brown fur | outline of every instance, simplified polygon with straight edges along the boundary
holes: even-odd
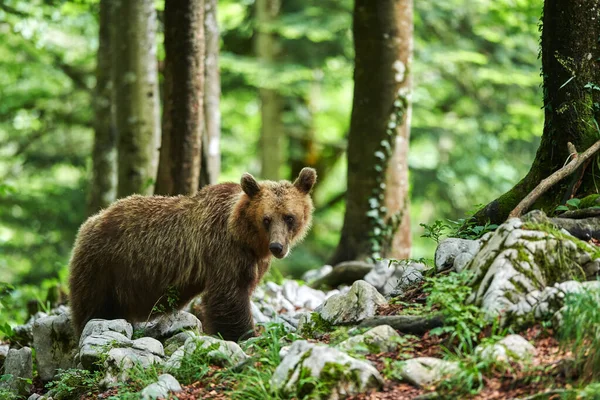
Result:
[[[176,308],[181,308],[197,295],[202,294],[202,316],[205,331],[210,334],[219,334],[228,340],[236,340],[254,330],[250,308],[250,295],[268,268],[271,260],[270,243],[280,243],[284,251],[274,255],[284,257],[291,246],[303,238],[310,226],[313,208],[310,192],[316,179],[315,170],[304,168],[294,183],[265,181],[258,183],[250,174],[244,174],[241,184],[225,183],[206,187],[193,196],[181,196],[171,197],[134,195],[120,200],[98,214],[89,218],[81,227],[75,243],[70,263],[70,298],[73,321],[78,334],[91,318],[113,319],[124,318],[133,321],[144,321],[151,315],[156,305],[168,305],[169,292],[177,294]]]

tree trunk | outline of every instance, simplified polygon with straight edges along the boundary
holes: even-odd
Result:
[[[600,58],[600,9],[597,0],[546,0],[544,6],[542,38],[542,61],[544,96],[545,122],[543,136],[530,172],[511,190],[489,204],[475,215],[475,220],[481,223],[488,221],[495,223],[502,223],[514,207],[542,180],[563,166],[569,160],[568,142],[573,143],[578,151],[582,152],[595,142],[600,134],[598,123],[600,119]],[[543,195],[533,206],[549,213],[571,197],[581,197],[598,192],[592,178],[597,166],[593,163],[579,169],[574,175],[564,180]]]
[[[114,11],[111,27],[111,36],[113,47],[112,67],[114,87],[114,102],[118,140],[118,182],[117,197],[123,197],[134,193],[151,194],[156,174],[160,136],[160,125],[158,83],[156,49],[156,11],[152,0],[115,0],[111,2]]]
[[[204,91],[204,66],[205,54],[204,21],[204,0],[166,1],[164,15],[165,37],[165,60],[164,85],[165,89],[160,163],[157,178],[156,193],[165,195],[194,194],[198,188],[200,171],[202,131],[205,123],[203,103]]]
[[[280,179],[280,171],[283,160],[283,124],[282,120],[283,98],[276,90],[268,88],[260,88],[259,93],[261,101],[261,135],[260,139],[262,178],[274,180]],[[281,5],[279,0],[256,0],[256,35],[255,46],[257,57],[265,68],[271,68],[278,57],[280,50],[280,45],[276,33],[273,32],[272,25],[279,15]]]
[[[203,145],[201,174],[200,179],[200,186],[217,183],[219,177],[221,166],[220,140],[221,130],[220,98],[221,94],[221,88],[219,66],[219,48],[220,42],[219,29],[217,17],[217,0],[205,0],[205,10],[204,23],[206,48],[205,63],[205,70],[204,107],[205,121],[202,138]]]
[[[413,13],[412,0],[382,0],[378,1],[356,0],[354,12],[354,39],[355,47],[354,96],[348,144],[348,175],[345,218],[339,245],[331,262],[335,264],[346,260],[376,258],[380,256],[402,258],[410,254],[410,236],[408,214],[407,154],[410,117],[410,107],[408,99],[410,84],[410,67],[412,51]]]
[[[117,184],[117,136],[112,105],[112,84],[110,76],[111,54],[110,31],[110,6],[108,0],[101,0],[100,4],[99,27],[99,45],[97,54],[96,81],[94,104],[94,142],[92,156],[92,176],[88,195],[87,214],[91,215],[106,207],[115,200]]]

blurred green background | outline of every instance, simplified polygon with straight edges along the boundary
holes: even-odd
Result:
[[[543,123],[538,24],[543,4],[541,0],[449,0],[442,2],[416,1],[413,74],[414,90],[410,149],[411,207],[414,258],[432,258],[436,243],[420,237],[423,223],[464,217],[475,205],[489,202],[516,183],[528,170],[538,145]],[[91,101],[93,97],[98,8],[98,1],[22,0],[0,0],[0,281],[16,285],[24,296],[33,295],[57,282],[64,281],[69,254],[77,229],[85,218],[85,202],[90,170],[93,133]],[[271,85],[285,95],[286,165],[299,158],[299,137],[313,131],[317,150],[330,160],[315,191],[316,212],[312,232],[288,259],[273,263],[286,275],[298,276],[305,270],[323,265],[333,253],[341,230],[344,207],[343,201],[323,207],[345,190],[346,165],[343,150],[349,125],[353,89],[352,0],[284,0],[278,31],[282,37],[283,57],[277,71],[260,70],[253,51],[253,0],[220,0],[218,12],[221,32],[222,126],[222,181],[237,181],[244,171],[259,175],[258,145],[260,114],[257,86]],[[159,33],[159,58],[163,59],[162,37]]]

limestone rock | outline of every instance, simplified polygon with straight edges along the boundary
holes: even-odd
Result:
[[[400,374],[403,379],[417,387],[420,387],[436,383],[446,376],[455,374],[459,372],[460,368],[457,362],[447,361],[431,357],[418,357],[406,361],[401,365]]]
[[[153,400],[161,398],[168,398],[170,393],[175,393],[180,392],[182,388],[178,381],[170,374],[163,374],[158,377],[158,381],[147,386],[141,391],[142,400]]]
[[[84,328],[80,338],[80,347],[86,337],[94,334],[97,335],[101,334],[107,331],[117,332],[123,335],[128,339],[131,339],[133,334],[133,328],[131,324],[124,319],[109,320],[99,319],[93,319],[88,322]]]
[[[184,345],[186,340],[191,337],[196,335],[193,331],[187,331],[185,332],[181,332],[171,337],[165,341],[164,346],[164,350],[165,354],[169,356],[173,354],[178,348]]]
[[[7,381],[3,382],[2,385],[9,390],[22,396],[29,394],[31,387],[31,381],[33,378],[33,369],[32,350],[28,347],[24,347],[20,349],[9,349],[4,365],[4,375],[10,375]]]
[[[435,264],[438,272],[450,269],[460,272],[468,262],[472,260],[479,251],[481,246],[480,242],[476,240],[472,240],[456,238],[448,238],[440,242],[435,253]]]
[[[536,351],[535,347],[520,335],[513,334],[507,336],[499,341],[495,344],[486,346],[478,346],[475,351],[484,359],[493,359],[497,361],[523,361],[535,355]]]
[[[333,325],[355,324],[375,315],[378,307],[387,303],[386,299],[378,292],[376,288],[363,280],[359,280],[354,283],[348,293],[335,295],[326,300],[323,305],[316,310],[324,320]]]
[[[397,347],[400,336],[393,328],[388,325],[380,325],[369,330],[363,334],[351,337],[348,339],[342,342],[337,346],[340,350],[347,351],[353,351],[357,353],[377,353],[395,351]]]
[[[5,360],[8,353],[10,347],[9,344],[0,344],[0,368],[1,368]]]
[[[137,365],[142,368],[147,368],[155,364],[162,364],[163,360],[160,356],[148,351],[145,349],[143,350],[132,347],[128,347],[124,348],[113,348],[108,351],[108,354],[104,364],[108,377],[116,377],[117,380],[124,381],[128,379],[128,371]]]
[[[394,290],[399,295],[404,289],[417,282],[421,281],[423,278],[422,272],[427,268],[424,264],[412,261],[403,260],[398,262],[387,260],[382,260],[376,264],[370,272],[366,274],[364,280],[375,287],[379,291],[385,295],[392,293]]]
[[[70,314],[66,313],[64,314],[49,316],[37,319],[34,323],[32,328],[33,344],[36,351],[37,369],[40,378],[44,381],[48,381],[54,378],[58,369],[68,369],[75,366],[73,362],[75,354],[77,353],[77,340],[71,322]]]
[[[206,349],[206,355],[208,362],[215,365],[224,366],[229,366],[238,364],[246,360],[248,357],[236,342],[222,340],[207,336],[200,336],[194,335],[186,340],[185,345],[181,347],[173,353],[166,363],[166,367],[170,369],[179,369],[183,357],[193,354],[197,348]]]
[[[98,363],[110,348],[117,347],[128,347],[132,346],[133,341],[128,338],[124,335],[115,331],[106,331],[99,334],[91,334],[85,337],[82,336],[83,341],[81,342],[79,352],[79,360],[82,368],[90,370],[96,369]]]
[[[520,219],[510,219],[496,230],[483,246],[475,259],[466,268],[473,276],[474,291],[468,301],[482,308],[485,312],[487,317],[491,319],[501,315],[508,315],[511,311],[524,304],[518,304],[531,293],[535,296],[547,286],[566,280],[571,276],[581,274],[581,271],[594,270],[597,260],[593,260],[591,255],[595,254],[595,250],[591,245],[560,233],[549,233],[545,231],[528,228]]]
[[[271,379],[272,387],[287,394],[297,394],[308,395],[312,389],[311,383],[307,382],[307,374],[327,385],[331,392],[330,399],[340,399],[373,389],[381,388],[383,384],[383,379],[375,368],[368,362],[357,360],[338,350],[322,345],[309,343],[305,341],[296,341],[292,345],[280,364],[275,371]]]
[[[148,322],[136,324],[135,330],[141,332],[143,336],[150,337],[161,340],[172,336],[183,331],[193,331],[198,333],[202,333],[202,325],[198,318],[192,314],[184,311],[176,311],[178,312],[168,313]]]

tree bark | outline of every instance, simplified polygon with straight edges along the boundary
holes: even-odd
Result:
[[[569,160],[568,142],[573,143],[579,152],[583,152],[595,142],[600,132],[598,125],[600,118],[600,44],[597,40],[600,36],[600,9],[597,0],[546,0],[544,4],[542,38],[542,61],[544,96],[545,122],[543,136],[530,171],[514,188],[489,204],[475,215],[475,220],[481,223],[488,221],[495,223],[503,222],[520,201],[544,179],[562,167]],[[542,196],[533,204],[533,208],[539,208],[547,212],[553,211],[555,207],[573,196],[581,198],[588,194],[598,192],[592,178],[597,166],[593,165],[583,166],[571,177],[563,180]]]
[[[111,57],[111,45],[109,28],[111,23],[109,0],[101,0],[99,18],[99,45],[97,53],[96,80],[94,103],[94,142],[92,154],[92,174],[87,205],[87,214],[91,215],[106,207],[116,199],[117,179],[117,135],[112,104],[112,84],[110,75]]]
[[[260,88],[259,93],[261,104],[261,135],[260,140],[262,175],[263,179],[280,180],[280,171],[283,160],[283,124],[282,120],[283,98],[276,90],[269,88]],[[256,0],[256,33],[255,46],[257,58],[264,68],[272,68],[277,59],[280,52],[280,45],[277,36],[272,27],[273,22],[277,19],[280,12],[280,0]]]
[[[156,174],[160,136],[160,128],[156,36],[157,23],[154,2],[150,0],[115,0],[111,2],[113,9],[111,32],[113,46],[112,69],[114,86],[114,100],[116,123],[118,134],[118,181],[117,196],[122,197],[135,193],[152,194]]]
[[[346,210],[340,242],[331,263],[335,264],[347,260],[383,257],[406,258],[410,251],[410,236],[408,214],[408,192],[407,161],[410,115],[409,93],[410,85],[410,68],[412,52],[413,12],[412,0],[382,0],[378,1],[356,0],[354,12],[354,39],[355,47],[354,96],[347,153],[348,159]]]
[[[165,49],[164,84],[165,90],[163,115],[162,138],[160,153],[160,160],[155,193],[164,195],[193,194],[198,190],[200,172],[202,132],[205,124],[204,113],[204,72],[205,50],[204,23],[204,0],[173,0],[166,2],[164,13],[165,39]]]
[[[202,164],[200,182],[200,186],[204,186],[208,184],[214,184],[218,182],[221,166],[220,140],[221,132],[221,122],[220,103],[221,89],[219,65],[219,51],[220,39],[218,22],[217,17],[217,0],[205,0],[205,14],[204,18],[205,40],[206,45],[205,66],[204,111],[205,117],[205,121],[202,138]]]

